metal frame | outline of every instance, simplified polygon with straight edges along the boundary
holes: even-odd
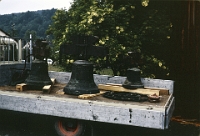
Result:
[[[20,53],[21,55],[21,43],[19,39],[19,43],[14,40],[13,38],[6,36],[0,36],[0,54],[2,54],[3,60],[4,65],[6,63],[15,62],[15,46],[18,51],[17,58],[18,56],[17,61],[21,60]],[[12,53],[13,57],[11,59],[10,57],[10,53],[11,47],[13,48]],[[4,55],[6,55],[6,50],[7,52],[7,56]],[[7,62],[5,59],[7,57]],[[1,59],[0,62],[2,62]]]

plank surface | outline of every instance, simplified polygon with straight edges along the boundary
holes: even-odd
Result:
[[[56,79],[55,78],[51,78],[51,79],[53,86],[56,82]]]
[[[55,78],[51,78],[52,84],[53,85],[45,85],[42,89],[43,93],[50,93],[52,86],[55,84],[56,80]]]
[[[47,85],[42,88],[44,94],[45,93],[49,93],[51,89],[52,85]]]
[[[167,89],[167,91],[165,90],[159,91],[161,90],[155,89],[140,88],[136,89],[127,89],[119,85],[109,84],[104,85],[106,84],[99,84],[98,87],[100,90],[106,90],[120,92],[127,92],[136,93],[148,95],[154,95],[152,94],[161,95],[168,95],[169,93]]]
[[[78,96],[78,98],[83,99],[87,99],[97,96],[101,95],[105,93],[104,91],[100,91],[100,93],[92,94],[83,94]]]
[[[17,84],[16,86],[16,90],[19,91],[23,91],[27,90],[27,85],[24,83],[20,83],[22,84]]]
[[[161,88],[149,87],[145,87],[145,89],[158,90],[159,90],[159,95],[169,95],[169,90],[165,88]]]

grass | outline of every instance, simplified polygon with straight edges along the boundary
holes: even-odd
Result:
[[[66,72],[65,68],[62,67],[58,65],[53,66],[55,65],[48,65],[48,70],[51,71],[62,72]],[[97,74],[104,75],[109,75],[113,76],[113,71],[110,69],[104,69],[102,70],[98,71],[100,70],[96,71]]]
[[[107,68],[108,69],[99,70],[101,71],[96,71],[97,74],[102,75],[109,75],[113,76],[114,75],[112,70]]]
[[[48,71],[52,71],[61,72],[65,72],[65,69],[62,67],[58,65],[54,66],[55,65],[48,65]]]

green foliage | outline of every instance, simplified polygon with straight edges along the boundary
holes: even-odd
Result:
[[[30,33],[32,35],[32,39],[34,42],[37,38],[37,32],[33,30],[32,31],[28,29],[25,34],[24,37],[24,39],[30,39]]]
[[[59,59],[59,46],[67,40],[62,40],[64,35],[63,33],[65,32],[66,25],[68,22],[68,16],[67,12],[63,9],[64,10],[57,10],[54,15],[53,17],[52,15],[52,22],[54,22],[50,25],[49,26],[48,30],[46,32],[47,35],[53,35],[53,37],[52,41],[51,41],[54,46],[52,48],[51,58],[55,61]]]
[[[48,31],[47,29],[46,34],[51,35],[55,36],[54,37],[53,42],[54,45],[61,45],[63,41],[64,43],[64,41],[60,39],[62,39],[64,35],[62,34],[64,33],[66,28],[66,24],[68,23],[68,15],[66,11],[64,10],[57,10],[52,18],[53,23],[50,25],[49,26]]]
[[[25,39],[29,39],[29,36],[26,36],[31,33],[37,37],[35,38],[46,38],[46,36],[45,32],[52,21],[51,20],[51,16],[55,13],[56,9],[52,9],[50,10],[43,10],[30,12],[30,11],[22,13],[18,13],[10,14],[0,15],[0,28],[11,35],[11,36],[18,37]]]
[[[64,68],[59,66],[60,65],[48,65],[48,71],[53,71],[62,72],[66,70]]]
[[[51,32],[54,36],[54,45],[58,48],[61,44],[69,42],[69,37],[75,34],[94,35],[99,37],[99,42],[96,46],[104,46],[109,48],[109,59],[105,62],[105,58],[101,59],[91,58],[95,65],[95,68],[97,71],[109,66],[113,71],[114,75],[125,75],[125,71],[129,68],[134,67],[139,67],[145,77],[165,78],[169,75],[169,71],[167,65],[167,58],[170,42],[171,29],[172,25],[170,21],[169,11],[170,3],[154,1],[143,0],[143,1],[129,0],[124,1],[114,0],[86,0],[75,0],[68,12],[64,10],[58,12],[54,15],[53,19],[53,23],[47,32]],[[130,56],[129,52],[133,52],[141,56],[136,58]],[[60,26],[63,29],[59,29]]]

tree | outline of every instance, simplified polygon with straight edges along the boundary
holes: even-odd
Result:
[[[25,34],[24,35],[24,39],[28,40],[29,42],[30,38],[30,33],[32,35],[32,39],[34,42],[37,38],[37,32],[32,30],[27,30]]]
[[[111,0],[99,0],[101,1],[93,0],[89,0],[86,4],[85,0],[75,0],[68,12],[64,11],[59,12],[65,12],[65,17],[60,14],[55,14],[53,24],[48,30],[54,30],[54,34],[55,40],[59,44],[53,43],[58,46],[64,43],[69,42],[69,37],[74,34],[93,35],[98,36],[100,40],[97,46],[101,45],[109,48],[109,60],[108,58],[109,66],[106,62],[104,57],[104,59],[97,58],[99,59],[90,58],[96,65],[96,69],[101,69],[108,65],[113,71],[114,75],[125,75],[125,71],[129,68],[134,67],[139,67],[142,71],[145,76],[156,77],[164,76],[165,79],[169,72],[164,60],[165,56],[163,54],[163,50],[160,54],[161,48],[167,48],[168,44],[170,41],[171,24],[167,10],[167,6],[161,2],[152,2],[147,6],[148,1],[146,0],[142,1],[144,6],[142,6],[141,1],[137,1],[129,0],[125,1]],[[60,24],[63,30],[57,29]],[[64,18],[66,18],[65,22],[59,22]],[[137,56],[134,58],[135,54]],[[129,53],[132,52],[132,55]],[[59,37],[55,38],[59,35]]]
[[[23,38],[26,31],[28,30],[32,30],[37,32],[37,36],[41,38],[45,38],[46,37],[45,32],[51,22],[51,16],[55,13],[56,9],[52,9],[50,10],[30,11],[22,13],[15,13],[3,15],[0,15],[0,28],[11,35],[13,35],[12,32],[12,25],[15,24],[15,30],[16,28],[15,35],[16,36],[22,38]]]
[[[52,51],[51,57],[54,61],[58,60],[59,56],[58,52],[59,50],[59,46],[65,42],[67,40],[62,40],[64,35],[62,34],[64,33],[66,28],[66,24],[69,22],[68,19],[68,14],[66,10],[64,9],[60,10],[57,10],[54,15],[53,17],[52,15],[52,22],[53,22],[49,27],[46,32],[47,35],[52,35],[53,37],[52,44],[56,46],[53,46]]]

